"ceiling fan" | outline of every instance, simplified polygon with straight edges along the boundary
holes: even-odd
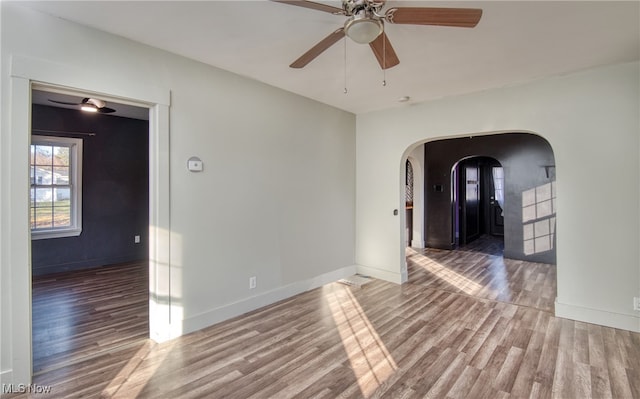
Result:
[[[387,69],[399,64],[399,60],[384,30],[384,23],[397,24],[424,25],[433,25],[471,28],[476,26],[482,15],[482,9],[460,8],[404,7],[390,8],[383,12],[386,0],[342,0],[342,9],[325,4],[302,0],[272,0],[272,1],[321,11],[348,17],[343,26],[330,34],[314,46],[291,64],[290,68],[302,68],[346,35],[357,43],[369,44],[382,69]]]
[[[81,110],[89,112],[108,113],[112,113],[117,111],[111,108],[106,107],[106,102],[102,100],[91,98],[83,98],[81,103],[77,103],[67,102],[48,99],[51,102],[66,105],[80,106]]]

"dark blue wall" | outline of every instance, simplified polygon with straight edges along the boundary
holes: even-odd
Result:
[[[70,134],[66,136],[83,138],[82,203],[82,234],[77,237],[32,240],[32,275],[41,275],[63,271],[91,268],[118,263],[148,259],[148,214],[149,194],[148,121],[124,118],[100,114],[89,114],[81,111],[38,105],[32,107],[32,128],[40,130],[78,132],[94,132],[96,136],[81,136]],[[141,235],[141,243],[134,244],[134,235]],[[33,131],[37,135],[64,135]]]

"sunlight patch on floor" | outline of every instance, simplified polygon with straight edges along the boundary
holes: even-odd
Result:
[[[328,302],[336,325],[353,371],[357,380],[360,390],[365,397],[369,396],[396,371],[398,367],[388,350],[350,289],[339,290],[335,289],[328,295]]]
[[[112,398],[125,397],[136,398],[145,387],[157,369],[162,363],[162,361],[154,361],[153,366],[144,368],[144,372],[141,372],[141,365],[157,345],[151,340],[147,340],[141,348],[137,352],[111,381],[107,387],[102,392],[100,397],[107,397]],[[161,353],[163,359],[170,351],[172,344]]]
[[[483,288],[481,285],[457,272],[456,272],[437,262],[425,256],[415,263],[417,265],[433,275],[469,295],[474,295]],[[418,254],[415,250],[413,255]],[[409,249],[407,253],[409,254]]]

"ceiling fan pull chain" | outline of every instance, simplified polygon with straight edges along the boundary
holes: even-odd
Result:
[[[386,87],[386,35],[384,31],[384,29],[382,33],[383,37],[383,81],[382,83],[383,87]]]
[[[345,96],[348,92],[347,85],[347,38],[345,35],[344,40],[344,92]]]

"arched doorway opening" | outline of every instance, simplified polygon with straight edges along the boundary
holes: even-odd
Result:
[[[501,166],[503,204],[494,204],[494,212],[501,212],[496,224],[503,221],[502,231],[504,243],[504,256],[508,258],[550,264],[556,264],[555,227],[556,210],[555,161],[553,150],[547,140],[536,134],[525,132],[509,132],[429,141],[424,143],[424,215],[425,247],[440,249],[455,249],[460,243],[465,227],[468,231],[467,237],[462,237],[462,243],[473,241],[473,226],[460,227],[464,221],[457,208],[460,204],[460,192],[477,188],[474,182],[480,182],[483,164],[486,175],[493,172],[493,167]],[[484,209],[485,221],[479,220],[476,231],[491,231],[485,222],[490,219],[490,211]],[[460,171],[460,164],[464,168],[477,168],[476,175],[467,179]],[[491,200],[490,194],[493,190],[487,190],[487,206]],[[489,181],[494,178],[487,176],[483,179]],[[499,236],[499,231],[494,228],[494,232]]]
[[[532,133],[516,132],[436,140],[416,144],[406,151],[411,154],[423,153],[420,165],[423,172],[423,196],[425,249],[404,248],[406,281],[417,286],[448,291],[482,298],[538,308],[552,313],[557,294],[555,224],[556,215],[555,160],[551,145],[541,136]]]

